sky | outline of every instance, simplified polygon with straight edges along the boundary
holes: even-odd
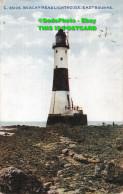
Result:
[[[123,26],[122,18],[123,14],[123,0],[107,0],[101,1],[91,0],[75,1],[61,0],[42,1],[26,0],[3,0],[0,4],[1,15],[0,20],[0,82],[0,121],[46,121],[49,112],[52,88],[54,55],[52,45],[55,41],[55,35],[57,31],[39,31],[37,26],[42,24],[38,23],[38,18],[49,18],[49,19],[61,17],[67,19],[71,18],[76,19],[86,18],[91,19],[96,19],[97,31],[69,31],[69,39],[70,49],[68,55],[70,89],[70,93],[75,105],[82,107],[85,114],[88,114],[88,121],[123,121],[123,60],[122,56],[123,50],[123,40],[122,36]],[[22,10],[10,10],[8,6],[18,6],[22,7],[25,6],[60,6],[71,5],[80,6],[84,5],[89,6],[95,6],[99,5],[104,6],[112,6],[113,9],[107,9],[105,10],[95,9],[90,10],[86,9],[74,10],[69,9],[65,10],[55,9],[57,10],[41,9],[37,10],[33,9]],[[51,23],[47,25],[53,26],[55,25]],[[5,5],[8,9],[4,9]],[[76,23],[76,25],[80,25],[80,23]]]

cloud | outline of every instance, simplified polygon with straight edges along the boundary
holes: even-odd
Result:
[[[2,24],[4,22],[9,25],[14,25],[12,26],[17,25],[22,25],[20,26],[24,25],[28,25],[26,24],[31,25],[34,23],[34,22],[30,20],[23,16],[19,17],[14,17],[14,15],[9,14],[7,15],[1,15],[1,16],[0,20]]]
[[[69,17],[65,14],[59,14],[56,19],[58,18],[62,18],[67,19]]]
[[[32,13],[32,17],[35,19],[42,18],[43,17],[43,13],[39,11],[36,11]]]
[[[39,38],[32,40],[32,39],[30,40],[29,38],[27,39],[25,34],[21,33],[18,33],[15,38],[10,41],[6,40],[5,42],[5,40],[3,41],[2,39],[1,44],[1,48],[9,48],[9,49],[15,46],[16,46],[16,48],[23,44],[24,45],[28,47],[37,46],[44,45],[45,43],[44,39],[40,38],[39,40]]]
[[[96,20],[96,17],[99,12],[99,10],[91,9],[93,10],[88,10],[84,9],[86,10],[81,11],[83,10],[76,10],[78,11],[74,12],[74,16],[76,20],[87,17],[87,18],[95,18]],[[88,16],[89,16],[90,17],[88,17]]]
[[[52,70],[52,67],[50,63],[52,59],[50,58],[46,60],[48,61],[44,61],[41,59],[35,59],[31,56],[23,56],[21,55],[14,58],[12,56],[8,56],[3,62],[2,60],[1,69],[1,104],[1,119],[6,120],[22,120],[20,121],[26,120],[24,121],[31,120],[38,120],[42,121],[46,119],[49,109],[49,107],[52,83],[52,75],[50,77],[50,71],[52,73],[51,68]],[[46,100],[46,95],[48,100],[47,102]]]
[[[0,19],[1,23],[4,22],[6,22],[10,24],[17,24],[17,23],[13,16],[11,15],[1,15]]]
[[[17,44],[15,43],[19,40],[23,40],[25,36],[23,33],[18,33],[15,38],[16,39],[13,39],[10,41],[9,42],[5,41],[0,41],[2,42],[1,46],[2,48],[7,47],[5,48],[10,48],[15,44]]]
[[[29,46],[40,45],[38,46],[45,44],[45,41],[41,39],[37,39],[33,41],[25,41],[25,43],[24,44],[29,47]]]
[[[101,23],[105,22],[106,24],[107,20],[108,20],[112,17],[111,13],[100,13],[102,14],[98,13],[96,16],[96,20],[98,24],[99,23],[103,22]]]
[[[69,68],[70,74],[69,72],[70,77],[71,95],[75,103],[83,107],[84,112],[88,113],[89,120],[123,120],[122,113],[123,113],[122,108],[121,101],[123,94],[122,87],[123,79],[122,75],[123,73],[122,64],[121,51],[119,50],[115,51],[115,54],[109,49],[107,47],[104,43],[100,42],[99,47],[97,54],[92,54],[90,55],[89,50],[84,48],[80,50],[80,54],[76,56],[72,51],[69,57]]]
[[[0,24],[0,30],[2,31],[4,29],[2,24],[1,26]]]

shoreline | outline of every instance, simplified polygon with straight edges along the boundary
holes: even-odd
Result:
[[[45,193],[49,192],[60,193],[68,192],[81,193],[89,192],[108,193],[106,192],[115,193],[122,192],[123,188],[121,182],[123,168],[122,165],[122,143],[123,127],[102,126],[72,127],[56,127],[44,128],[32,126],[17,126],[11,126],[7,127],[9,133],[16,133],[12,136],[0,136],[0,158],[2,158],[0,167],[0,171],[3,171],[3,169],[7,169],[12,167],[21,170],[28,178],[32,177],[35,179],[35,183],[37,182],[43,185],[44,190],[36,193]],[[28,192],[30,187],[28,181],[26,186],[21,185],[21,190],[24,192]],[[14,130],[9,130],[14,128]],[[25,189],[28,188],[28,191]],[[35,193],[34,191],[31,193]],[[113,166],[110,168],[108,167]]]

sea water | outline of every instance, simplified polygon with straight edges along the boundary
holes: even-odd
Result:
[[[14,122],[10,121],[12,122],[8,121],[9,122],[2,121],[1,123],[0,121],[0,126],[7,126],[20,125],[35,126],[42,127],[46,127],[46,121],[40,121],[42,122],[36,121],[29,121],[31,122],[27,121],[15,121],[17,122],[13,121]],[[103,122],[104,123],[107,125],[112,125],[113,123],[113,122],[118,125],[123,125],[123,121],[88,121],[88,126],[92,125],[97,126],[101,126]]]

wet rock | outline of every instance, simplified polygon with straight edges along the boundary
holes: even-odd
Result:
[[[86,162],[86,158],[79,154],[77,154],[75,153],[73,157],[74,159],[75,160],[81,162]]]
[[[100,193],[105,194],[108,192],[103,188],[100,190]]]
[[[33,193],[42,193],[42,183],[37,180],[36,178],[27,176],[27,175],[22,172],[21,170],[14,167],[8,167],[10,168],[5,168],[0,171],[0,191],[6,193],[15,193],[19,194],[28,191],[26,192]]]
[[[59,170],[57,173],[57,177],[58,177],[62,174],[62,170]]]
[[[75,146],[75,144],[69,144],[69,148],[74,148]]]
[[[75,152],[71,151],[69,151],[68,155],[72,157],[74,156]]]
[[[69,150],[67,149],[63,149],[62,152],[63,154],[68,155]]]
[[[95,164],[95,169],[94,174],[96,177],[100,177],[101,175],[101,170],[100,166],[96,165]]]
[[[90,180],[87,182],[91,184],[94,183]]]
[[[123,149],[123,139],[121,138],[116,138],[116,149],[120,151],[122,151]]]
[[[104,161],[104,162],[100,164],[96,164],[95,167],[95,172],[94,173],[95,177],[105,177],[107,175],[107,171],[108,165],[106,161]]]
[[[87,160],[88,163],[99,163],[101,161],[99,159],[95,159],[91,158],[93,159],[89,158]]]
[[[48,191],[50,187],[52,184],[52,182],[48,182],[43,184],[43,189],[46,191]]]
[[[61,136],[60,139],[61,142],[64,143],[68,144],[71,143],[71,139],[70,139],[67,137],[65,137]]]
[[[76,154],[76,152],[73,157],[74,159],[75,160],[80,162],[91,163],[96,163],[100,161],[93,159],[84,157],[80,154]]]
[[[60,154],[60,155],[56,157],[61,161],[65,159],[65,155],[64,154]]]
[[[93,156],[93,159],[99,162],[100,162],[100,160],[98,156]]]
[[[116,165],[114,161],[112,161],[108,164],[107,171],[106,181],[109,182],[116,184],[123,185],[123,170],[122,166],[118,165]]]
[[[77,154],[71,150],[67,149],[63,149],[62,152],[63,154],[67,156],[67,155],[71,156],[74,160],[81,162],[90,163],[96,163],[100,162],[99,158],[96,157],[96,159],[94,158],[87,158],[83,156],[81,155],[83,154]]]
[[[69,163],[67,164],[65,164],[64,167],[67,168],[73,165],[74,164]]]
[[[91,192],[92,193],[96,192],[96,189],[91,187],[85,187],[85,191],[86,191],[90,193]]]
[[[49,191],[46,193],[51,194],[57,194],[57,188],[55,186],[51,186]]]
[[[123,169],[121,165],[119,165],[115,164],[115,161],[113,160],[112,159],[109,163],[105,162],[101,164],[97,165],[95,165],[95,176],[98,177],[102,177],[108,182],[121,185],[123,184]]]

